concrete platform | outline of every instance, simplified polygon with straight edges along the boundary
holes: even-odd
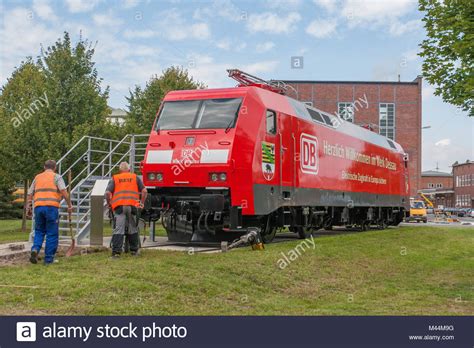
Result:
[[[212,253],[221,252],[219,245],[213,246],[205,246],[185,245],[177,243],[169,242],[167,237],[161,236],[156,236],[154,241],[153,241],[147,237],[144,241],[141,235],[142,249],[162,250],[169,251],[176,251],[192,253]],[[111,237],[109,236],[104,238],[103,246],[108,248],[110,247]],[[88,246],[89,242],[88,240],[84,240],[81,244],[81,246]]]
[[[7,258],[15,256],[22,253],[27,253],[30,251],[32,243],[28,242],[14,242],[10,243],[0,244],[0,258]]]

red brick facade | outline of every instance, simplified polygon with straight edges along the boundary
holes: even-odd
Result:
[[[434,207],[440,207],[451,208],[455,206],[455,202],[453,186],[453,175],[449,173],[445,173],[437,171],[432,171],[428,171],[422,172],[421,177],[421,190],[431,201],[434,205]]]
[[[474,161],[467,161],[464,163],[457,163],[453,164],[454,191],[455,193],[456,207],[467,208],[474,208]]]
[[[430,189],[437,188],[448,189],[452,189],[453,187],[453,177],[439,176],[426,176],[422,175],[421,178],[421,189]]]
[[[338,103],[348,102],[354,104],[354,123],[361,125],[375,125],[374,131],[379,132],[380,103],[394,103],[394,127],[395,141],[401,144],[405,151],[409,155],[410,195],[414,198],[421,187],[421,138],[422,116],[421,108],[422,102],[422,82],[420,77],[411,82],[380,82],[322,81],[283,81],[293,87],[295,91],[288,94],[303,102],[311,102],[314,107],[333,114],[338,112]]]

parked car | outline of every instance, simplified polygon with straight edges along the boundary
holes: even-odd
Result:
[[[471,209],[470,213],[470,217],[473,218],[474,218],[474,209]]]

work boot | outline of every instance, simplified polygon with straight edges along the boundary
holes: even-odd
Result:
[[[122,234],[116,234],[112,236],[112,254],[119,254],[123,251],[123,247],[124,235]]]
[[[138,254],[139,246],[140,246],[139,235],[138,233],[136,233],[128,235],[129,245],[131,254]]]
[[[30,259],[29,259],[32,264],[37,264],[38,260],[38,252],[34,250],[32,250],[30,255]]]

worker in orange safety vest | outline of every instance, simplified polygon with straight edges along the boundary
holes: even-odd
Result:
[[[143,208],[147,195],[147,191],[141,179],[135,174],[130,172],[130,168],[128,162],[121,162],[119,168],[119,173],[113,176],[112,180],[110,180],[106,191],[106,198],[109,208],[113,210],[114,220],[112,240],[112,258],[118,258],[122,252],[125,233],[126,229],[130,246],[130,251],[132,255],[138,255],[139,245],[138,225],[137,221],[138,217],[138,209]]]
[[[63,197],[67,203],[68,209],[68,213],[72,212],[72,207],[70,199],[68,195],[64,181],[60,175],[55,172],[57,163],[53,160],[47,160],[44,165],[44,171],[36,176],[31,185],[28,191],[27,200],[26,215],[30,217],[34,206],[34,238],[30,256],[30,262],[34,264],[38,263],[38,255],[41,249],[44,239],[46,239],[44,264],[48,265],[54,262],[54,258],[58,247],[59,235],[59,206]]]

